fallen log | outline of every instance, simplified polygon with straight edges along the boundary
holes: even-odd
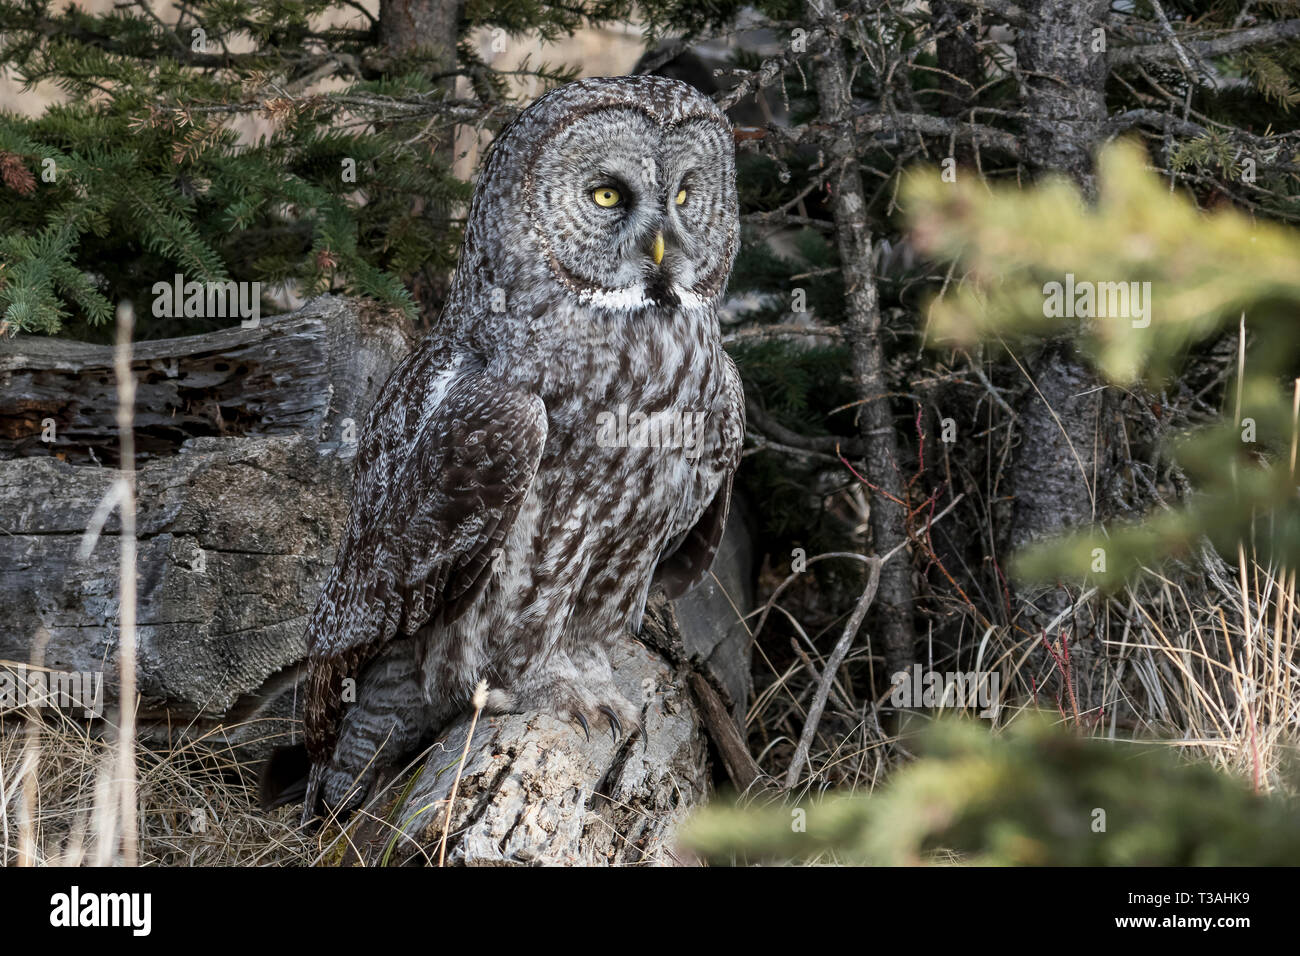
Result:
[[[254,328],[135,344],[132,365],[140,381],[136,414],[139,603],[138,633],[140,729],[146,739],[212,736],[259,756],[291,715],[305,619],[329,568],[346,505],[357,422],[415,337],[404,318],[324,296],[290,315],[267,319]],[[0,601],[8,612],[0,621],[0,661],[27,664],[40,644],[49,671],[102,673],[109,708],[117,699],[117,517],[111,516],[88,562],[77,555],[92,514],[117,477],[111,347],[21,335],[0,343]]]

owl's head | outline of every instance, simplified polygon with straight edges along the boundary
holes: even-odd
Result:
[[[531,275],[553,295],[557,285],[584,304],[600,310],[628,311],[698,305],[722,294],[736,253],[739,231],[734,144],[728,119],[708,97],[685,83],[655,76],[586,79],[557,89],[531,104],[499,138],[476,191],[469,231],[489,262],[508,262],[512,276]]]

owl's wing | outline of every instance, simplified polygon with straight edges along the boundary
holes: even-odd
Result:
[[[720,544],[729,510],[734,473],[739,463],[743,446],[745,418],[743,388],[739,374],[729,355],[722,351],[720,359],[723,376],[723,385],[720,403],[711,416],[710,426],[697,474],[699,481],[714,490],[711,497],[700,494],[700,513],[692,524],[668,543],[655,569],[654,581],[663,585],[669,598],[675,599],[698,585],[707,574]]]
[[[730,502],[732,475],[728,474],[698,521],[670,543],[655,569],[654,581],[663,585],[668,597],[673,600],[682,596],[701,582],[709,570],[722,537]]]
[[[309,653],[305,723],[307,751],[318,761],[327,758],[333,746],[342,705],[342,681],[346,677],[358,678],[366,663],[396,634],[413,634],[428,621],[453,621],[479,594],[490,576],[495,549],[501,547],[537,470],[547,435],[547,414],[541,399],[476,373],[459,378],[405,446],[404,407],[385,420],[373,415],[359,456],[356,494],[339,552],[308,629]],[[399,434],[385,435],[384,424]]]

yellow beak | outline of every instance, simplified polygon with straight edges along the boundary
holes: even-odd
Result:
[[[665,246],[662,232],[658,232],[655,237],[652,252],[653,259],[656,265],[661,264],[664,254]]]

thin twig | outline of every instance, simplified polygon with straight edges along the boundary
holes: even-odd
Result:
[[[830,693],[831,685],[877,593],[883,560],[873,557],[869,562],[869,577],[861,597],[825,665],[794,755],[785,778],[786,789],[793,789],[807,761],[811,745]]]
[[[131,368],[131,357],[134,314],[130,303],[122,302],[117,309],[118,328],[114,362],[118,403],[117,414],[120,448],[121,491],[119,501],[120,530],[119,543],[119,664],[118,793],[121,818],[121,850],[123,864],[135,867],[137,860],[138,835],[135,752],[136,662],[136,513],[133,420],[135,381]]]
[[[474,711],[461,756],[448,800],[439,850],[439,867],[445,866],[445,855],[453,808],[459,785],[479,716],[487,702],[487,680],[480,680],[476,688],[472,699]]]

